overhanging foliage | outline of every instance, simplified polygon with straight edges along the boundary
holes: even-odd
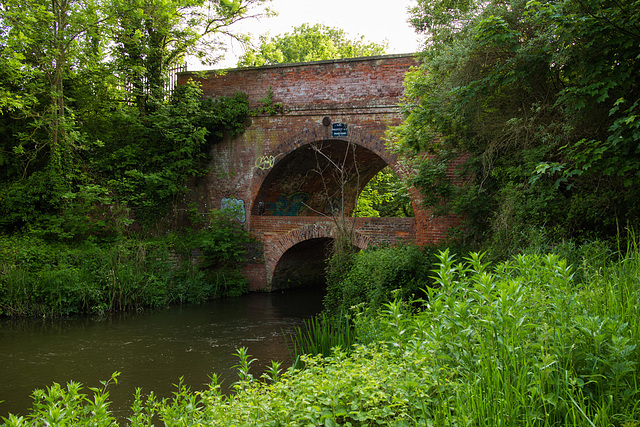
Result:
[[[585,239],[616,235],[616,226],[637,223],[640,176],[640,117],[638,113],[640,82],[640,2],[589,0],[458,2],[424,0],[413,11],[413,24],[428,37],[421,65],[407,77],[406,122],[394,131],[401,147],[431,154],[420,169],[414,184],[422,188],[430,207],[466,215],[468,243],[494,242],[508,253],[524,243],[527,228],[545,227],[561,238],[575,237]],[[472,179],[467,186],[456,185],[445,171],[452,160],[464,153],[469,154],[465,172]]]

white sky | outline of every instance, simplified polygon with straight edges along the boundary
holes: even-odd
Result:
[[[239,23],[236,28],[242,32],[252,34],[256,43],[259,35],[267,33],[271,36],[291,32],[293,28],[304,23],[314,24],[318,23],[342,29],[352,38],[363,34],[366,41],[381,43],[387,40],[388,44],[387,54],[413,53],[420,50],[419,36],[409,24],[407,8],[416,4],[416,0],[272,0],[267,6],[279,14],[275,17],[246,20]],[[232,43],[223,62],[216,64],[215,68],[235,67],[238,58],[243,52],[239,45]],[[189,70],[199,68],[189,63]]]

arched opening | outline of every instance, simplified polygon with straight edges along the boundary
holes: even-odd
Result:
[[[328,252],[334,239],[326,237],[306,240],[295,245],[288,249],[281,257],[278,262],[274,271],[272,282],[272,290],[289,289],[293,288],[325,286],[325,274]]]
[[[378,205],[375,214],[369,215],[358,213],[356,207],[359,196],[367,184],[379,173],[391,175],[397,180],[395,159],[378,152],[381,142],[372,144],[372,139],[363,138],[366,147],[356,142],[332,139],[312,140],[306,144],[297,139],[288,144],[282,144],[270,154],[260,157],[268,160],[257,162],[254,178],[254,196],[251,206],[251,229],[266,241],[266,283],[268,289],[275,290],[324,285],[328,250],[336,229],[351,229],[354,237],[353,245],[363,249],[373,244],[392,244],[398,241],[412,241],[415,235],[415,218],[398,218],[391,214],[384,214]],[[409,207],[402,216],[412,216],[412,202],[404,187]],[[386,193],[380,190],[381,179],[375,178],[378,193]]]
[[[330,215],[338,211],[351,216],[355,207],[357,196],[368,181],[388,164],[373,152],[359,145],[339,140],[324,140],[305,145],[296,149],[283,158],[277,161],[262,183],[253,204],[252,211],[253,215],[279,216],[313,216]]]
[[[275,268],[272,281],[271,290],[279,290],[315,287],[326,287],[326,280],[325,276],[328,259],[330,255],[333,243],[333,238],[327,237],[322,237],[306,240],[294,245],[285,252],[280,258]],[[352,250],[359,251],[358,247],[354,245]]]

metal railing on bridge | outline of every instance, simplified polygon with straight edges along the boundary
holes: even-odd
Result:
[[[139,83],[142,87],[141,93],[136,93],[137,89],[135,83],[130,81],[125,83],[126,84],[119,85],[118,89],[123,93],[124,97],[123,101],[129,104],[133,104],[136,100],[136,96],[149,96],[150,92],[150,87],[146,76],[142,76]],[[177,84],[178,77],[178,73],[187,71],[187,65],[185,64],[178,65],[166,70],[164,77],[164,82],[163,95],[165,99],[171,96]]]

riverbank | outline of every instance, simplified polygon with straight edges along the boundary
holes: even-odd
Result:
[[[357,346],[350,352],[336,350],[330,358],[305,357],[305,370],[279,372],[276,366],[260,379],[251,376],[251,358],[240,351],[236,368],[239,376],[235,394],[226,397],[214,379],[207,390],[195,393],[179,386],[173,398],[162,400],[138,394],[127,424],[148,426],[152,419],[160,419],[168,425],[367,425],[372,423],[388,425],[462,425],[485,426],[508,425],[634,426],[640,418],[638,404],[640,377],[638,373],[640,330],[640,252],[636,247],[625,256],[605,265],[572,267],[556,255],[522,255],[493,267],[476,255],[460,261],[446,252],[441,254],[434,277],[439,288],[429,291],[429,301],[409,303],[391,302],[375,313],[363,311],[356,318]],[[5,423],[10,426],[28,422],[116,424],[115,419],[108,409],[109,384],[103,389],[90,390],[88,401],[75,388],[54,387],[38,396],[40,403],[23,420],[13,417]],[[579,267],[586,280],[576,282],[573,277]]]
[[[73,243],[52,242],[30,235],[0,236],[0,317],[55,317],[79,314],[103,315],[111,313],[167,307],[172,304],[197,303],[217,297],[242,295],[248,291],[248,283],[240,271],[244,258],[248,234],[239,224],[220,215],[213,216],[208,226],[196,231],[190,230],[157,238],[142,239],[121,237],[111,242],[97,242],[91,239]]]

